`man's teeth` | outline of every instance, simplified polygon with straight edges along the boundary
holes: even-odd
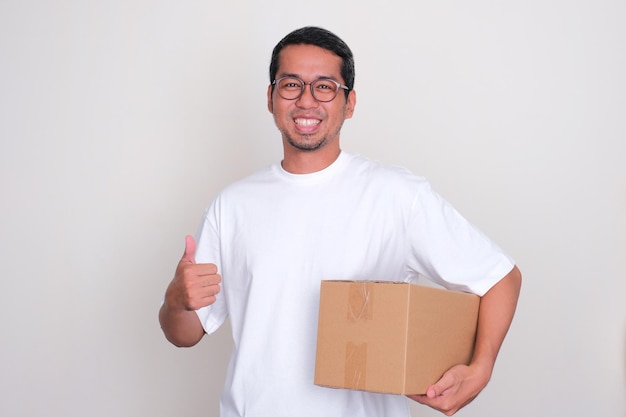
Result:
[[[319,124],[319,120],[313,119],[295,119],[295,123],[302,126],[310,126]]]

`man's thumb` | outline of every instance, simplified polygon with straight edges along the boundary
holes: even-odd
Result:
[[[189,263],[195,263],[196,242],[195,241],[193,237],[189,235],[188,234],[185,238],[185,248],[183,256],[181,260],[181,261],[185,261]]]

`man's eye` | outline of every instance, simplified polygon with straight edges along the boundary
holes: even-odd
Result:
[[[325,81],[320,82],[316,83],[316,89],[326,91],[333,91],[336,89],[336,85],[333,83]]]
[[[292,90],[300,89],[302,88],[302,84],[299,80],[291,78],[284,78],[280,83],[279,87],[283,89],[287,89]]]

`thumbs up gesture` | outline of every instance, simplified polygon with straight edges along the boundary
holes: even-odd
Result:
[[[165,297],[165,302],[171,307],[178,310],[195,310],[213,304],[216,300],[216,296],[220,290],[221,277],[218,273],[216,265],[211,263],[198,264],[195,262],[196,242],[192,236],[186,236],[184,253],[176,268],[175,276],[168,287]]]

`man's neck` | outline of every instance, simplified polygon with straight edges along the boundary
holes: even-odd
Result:
[[[314,151],[291,150],[284,153],[284,158],[281,164],[284,170],[293,174],[307,174],[317,172],[326,168],[336,161],[342,151],[338,146],[319,149]]]

